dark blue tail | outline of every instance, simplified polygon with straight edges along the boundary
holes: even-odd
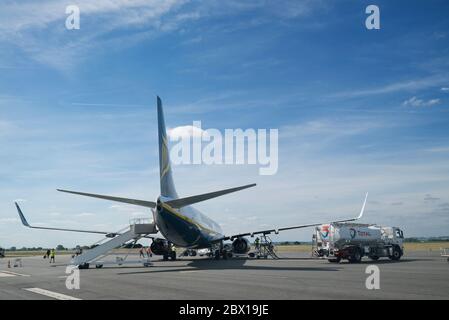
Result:
[[[158,125],[159,147],[159,155],[160,177],[160,187],[161,195],[165,197],[178,198],[178,196],[174,184],[172,174],[172,170],[169,156],[168,141],[166,132],[165,123],[161,99],[157,96]]]

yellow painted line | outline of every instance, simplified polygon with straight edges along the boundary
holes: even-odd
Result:
[[[74,297],[66,295],[51,291],[39,288],[24,288],[24,290],[38,294],[53,298],[57,300],[81,300],[81,299]]]

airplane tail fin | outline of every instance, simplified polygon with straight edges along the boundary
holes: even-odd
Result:
[[[161,195],[167,197],[174,198],[178,197],[174,184],[172,174],[172,170],[169,155],[168,142],[163,111],[162,102],[159,96],[157,98],[158,126],[159,148],[159,156],[160,178],[160,183]]]

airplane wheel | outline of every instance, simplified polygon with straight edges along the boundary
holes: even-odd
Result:
[[[164,254],[163,257],[163,261],[168,261],[168,254]]]
[[[96,267],[97,269],[101,269],[103,266],[103,264],[97,264]]]
[[[175,261],[176,259],[176,252],[174,251],[173,250],[170,254],[171,260]]]
[[[342,260],[341,259],[340,257],[335,257],[337,258],[329,259],[327,260],[331,263],[338,263]]]
[[[228,257],[228,255],[227,250],[222,250],[222,258],[226,260]]]
[[[220,251],[218,250],[216,250],[214,255],[214,259],[217,260],[221,259],[220,258]]]

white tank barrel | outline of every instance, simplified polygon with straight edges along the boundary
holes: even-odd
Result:
[[[329,229],[330,237],[332,242],[343,241],[356,241],[367,242],[378,241],[382,239],[382,232],[380,228],[375,226],[348,226],[344,225],[332,224]]]

